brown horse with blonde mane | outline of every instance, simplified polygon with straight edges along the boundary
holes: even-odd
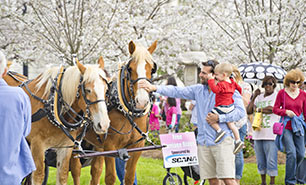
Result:
[[[37,185],[41,185],[44,179],[44,175],[45,163],[44,164],[45,151],[50,148],[55,148],[57,151],[57,175],[56,184],[67,184],[67,180],[69,171],[69,163],[72,151],[72,146],[76,145],[73,140],[84,126],[88,124],[96,134],[102,134],[107,131],[110,122],[105,101],[106,92],[108,88],[106,73],[104,70],[104,62],[101,57],[98,65],[83,65],[77,61],[77,66],[71,66],[62,71],[60,67],[55,67],[47,70],[31,81],[26,81],[22,75],[16,75],[8,74],[3,79],[10,85],[21,85],[30,98],[32,107],[32,114],[37,113],[38,110],[42,109],[52,102],[49,101],[53,91],[57,91],[60,100],[66,103],[60,108],[59,113],[65,117],[72,112],[77,113],[81,111],[87,114],[78,117],[80,120],[83,116],[87,116],[79,125],[72,128],[67,128],[65,126],[57,125],[54,120],[46,115],[33,122],[33,118],[31,131],[27,138],[30,146],[37,170],[32,173],[32,184]],[[65,128],[66,134],[58,127]],[[60,77],[61,75],[61,81],[57,81]],[[67,137],[69,134],[71,137]],[[56,103],[55,101],[54,108]]]
[[[111,102],[111,110],[109,110],[110,126],[106,138],[105,135],[100,135],[98,139],[96,134],[90,130],[85,137],[86,141],[94,145],[97,151],[112,151],[124,148],[128,149],[133,148],[143,147],[146,139],[145,132],[148,132],[147,118],[151,105],[150,97],[147,91],[138,88],[137,84],[140,79],[145,79],[151,81],[152,75],[156,70],[156,66],[151,55],[156,48],[157,42],[156,40],[148,49],[131,41],[129,44],[129,51],[131,56],[130,60],[120,67],[118,75],[117,81],[114,81],[111,90],[110,99],[116,99]],[[100,178],[103,167],[103,161],[105,161],[106,168],[105,177],[105,183],[108,185],[114,185],[116,180],[115,163],[115,159],[112,157],[105,157],[101,156],[93,158],[91,165],[91,185],[95,185],[100,184]],[[126,164],[126,171],[124,181],[126,185],[133,185],[137,162],[142,152],[134,152],[129,154],[130,156]],[[79,185],[80,183],[79,179],[81,170],[81,165],[78,159],[71,158],[71,170],[75,185]]]

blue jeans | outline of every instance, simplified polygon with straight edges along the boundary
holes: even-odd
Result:
[[[301,165],[298,167],[297,172],[297,180],[299,184],[306,184],[306,172],[305,174],[306,168],[306,159],[305,157]]]
[[[300,136],[296,135],[290,130],[284,129],[283,138],[283,143],[285,148],[286,156],[286,168],[285,183],[288,184],[296,184],[296,180],[297,169],[298,167],[302,162],[304,158],[305,150],[304,136]]]
[[[178,133],[179,131],[179,123],[181,116],[180,114],[177,114],[177,124],[175,126],[175,133]]]
[[[278,169],[277,165],[278,153],[277,155],[278,150],[274,141],[275,140],[255,140],[254,142],[254,146],[256,157],[258,172],[261,175],[268,174],[271,178],[271,176],[274,177],[278,175]]]
[[[119,179],[121,183],[121,185],[125,184],[124,183],[125,169],[126,162],[122,160],[121,159],[116,157],[115,160],[116,172]],[[135,177],[134,184],[132,185],[137,185],[137,180],[136,171],[135,173]]]
[[[243,154],[243,150],[240,151],[240,152],[235,155],[235,168],[236,172],[235,175],[235,179],[239,179],[239,181],[242,177],[244,162]],[[246,124],[244,125],[239,129],[239,133],[241,141],[243,141],[243,143],[246,135],[247,128],[247,124]]]

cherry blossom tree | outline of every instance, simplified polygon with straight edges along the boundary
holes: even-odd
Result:
[[[95,62],[100,55],[104,56],[107,66],[117,66],[118,61],[127,61],[129,56],[127,45],[130,39],[148,46],[154,41],[158,39],[158,48],[153,56],[159,67],[159,74],[177,74],[184,68],[177,62],[180,54],[190,51],[204,51],[208,58],[202,59],[214,58],[220,61],[228,61],[237,65],[254,61],[262,61],[277,64],[287,69],[299,67],[305,70],[306,54],[306,21],[305,14],[306,10],[304,1],[265,0],[257,1],[238,0],[224,1],[207,1],[199,0],[187,1],[181,0],[177,3],[172,0],[141,0],[137,1],[125,0],[43,0],[39,1],[29,0],[20,1],[14,0],[6,0],[1,4],[0,30],[1,48],[6,50],[12,58],[19,58],[20,62],[24,61],[40,63],[62,63],[61,57],[68,65],[73,65],[72,59],[74,54],[85,63]]]

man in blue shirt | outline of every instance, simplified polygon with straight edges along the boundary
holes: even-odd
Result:
[[[208,179],[211,185],[219,185],[219,179],[223,180],[228,185],[236,185],[235,178],[235,155],[233,154],[234,142],[231,130],[227,126],[226,122],[233,122],[239,120],[246,115],[241,95],[237,90],[233,96],[235,109],[231,112],[227,114],[223,114],[219,115],[210,113],[215,104],[215,95],[209,88],[207,81],[208,80],[207,75],[214,72],[214,67],[219,63],[216,61],[210,60],[202,63],[201,73],[199,75],[202,84],[199,84],[185,87],[169,86],[160,86],[151,84],[145,80],[139,81],[138,86],[139,88],[143,88],[150,92],[153,91],[169,97],[181,98],[186,99],[195,100],[197,105],[196,107],[198,122],[198,134],[197,138],[198,146],[198,152],[200,168],[200,173],[201,179]],[[220,126],[226,133],[223,139],[217,143],[213,142],[216,136],[216,132],[210,125],[215,123],[219,122]]]
[[[31,127],[31,106],[29,98],[25,92],[21,88],[8,86],[6,82],[1,78],[6,74],[7,70],[6,64],[7,62],[4,55],[0,50],[0,142],[0,185],[16,185],[21,184],[22,179],[35,170],[35,166],[30,149],[25,137],[30,133]]]

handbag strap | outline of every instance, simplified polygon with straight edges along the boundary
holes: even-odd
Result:
[[[285,96],[286,92],[284,88],[284,94],[283,99],[284,101],[283,106],[284,104],[283,109],[286,110],[285,107]],[[282,116],[283,121],[281,122],[284,122],[284,117],[286,116]]]

